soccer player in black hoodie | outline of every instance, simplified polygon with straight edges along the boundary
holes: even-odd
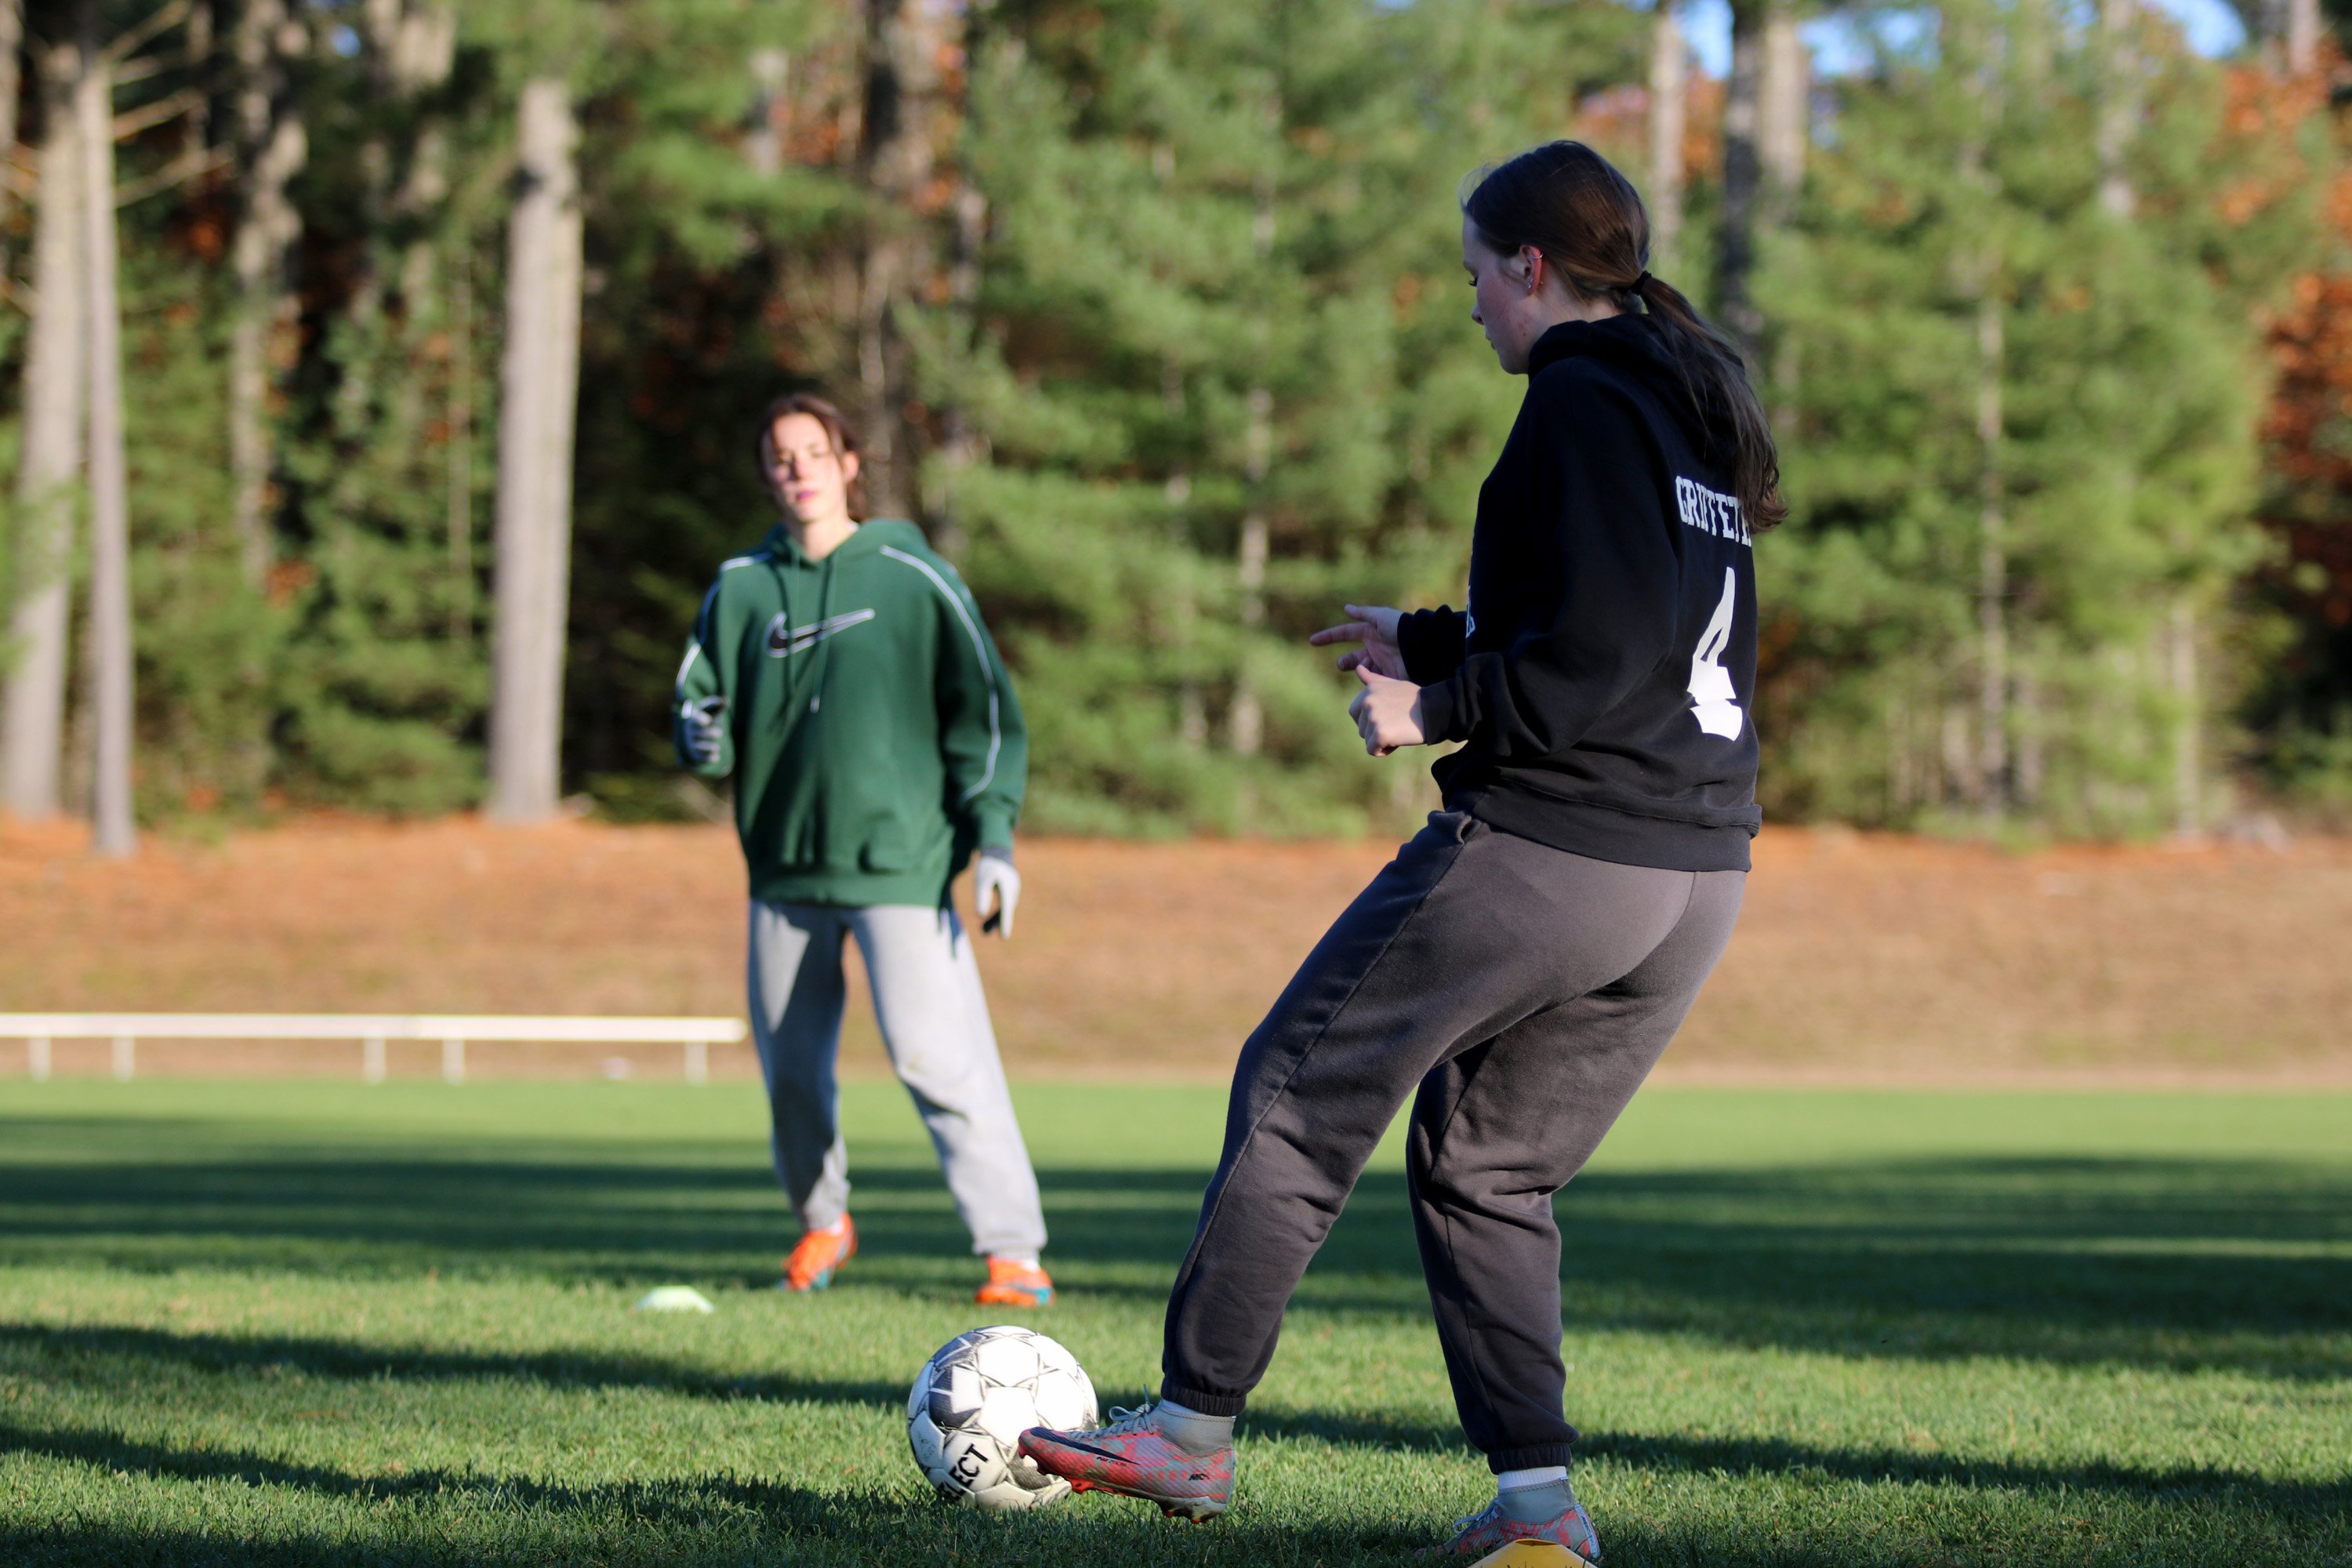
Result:
[[[1590,148],[1560,141],[1487,171],[1463,203],[1463,254],[1481,323],[1504,371],[1529,377],[1522,409],[1479,498],[1465,608],[1413,612],[1360,606],[1313,641],[1360,643],[1339,660],[1361,683],[1349,711],[1372,755],[1451,740],[1464,744],[1435,766],[1444,805],[1340,916],[1246,1044],[1237,1063],[1222,1157],[1168,1307],[1160,1401],[1095,1432],[1024,1434],[1023,1452],[1076,1485],[1142,1497],[1199,1521],[1224,1511],[1233,1491],[1232,1423],[1269,1363],[1286,1302],[1396,1110],[1412,1094],[1408,1151],[1413,1223],[1464,1430],[1499,1478],[1496,1499],[1458,1526],[1445,1552],[1476,1556],[1521,1540],[1552,1542],[1590,1564],[1601,1552],[1566,1474],[1576,1432],[1563,1416],[1559,1237],[1552,1195],[1581,1168],[1665,1048],[1730,937],[1760,816],[1752,801],[1758,753],[1750,715],[1757,633],[1751,536],[1783,517],[1772,438],[1738,355],[1676,290],[1649,275],[1647,216],[1631,183]]]

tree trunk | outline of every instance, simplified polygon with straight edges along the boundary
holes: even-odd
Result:
[[[1193,475],[1181,435],[1171,447],[1174,456],[1161,490],[1169,507],[1168,541],[1177,558],[1184,563],[1177,569],[1170,584],[1168,640],[1177,669],[1177,729],[1180,743],[1195,752],[1207,746],[1212,730],[1194,658],[1200,613],[1195,577],[1191,568],[1197,546],[1186,511],[1192,497]],[[1164,353],[1160,368],[1162,410],[1170,431],[1181,432],[1185,423],[1188,395],[1183,367],[1173,353]],[[1163,139],[1154,142],[1151,157],[1152,171],[1163,200],[1172,200],[1177,160],[1172,143]]]
[[[210,78],[215,44],[215,5],[209,0],[197,0],[191,7],[185,23],[183,59],[186,69],[201,81]],[[195,167],[210,146],[213,94],[208,87],[200,89],[181,122],[179,158],[189,167]]]
[[[951,204],[953,241],[947,268],[947,307],[954,324],[954,340],[960,353],[970,353],[979,337],[978,310],[982,258],[988,213],[987,197],[967,171],[961,171]],[[950,395],[939,412],[940,436],[936,494],[927,497],[926,510],[934,520],[933,545],[951,560],[961,560],[968,542],[959,501],[961,478],[982,458],[983,439],[960,398]]]
[[[1795,220],[1810,138],[1810,65],[1793,5],[1783,4],[1769,11],[1763,31],[1757,109],[1759,161],[1761,168],[1761,193],[1758,206],[1759,239],[1785,228]],[[1791,439],[1801,370],[1801,342],[1793,332],[1780,331],[1772,344],[1770,376],[1773,425],[1781,439]]]
[[[1792,5],[1782,4],[1768,9],[1762,29],[1756,110],[1758,158],[1761,174],[1761,199],[1759,205],[1759,229],[1769,232],[1786,226],[1794,217],[1796,198],[1801,187],[1810,133],[1810,65]]]
[[[1269,525],[1263,510],[1262,487],[1270,464],[1272,395],[1265,386],[1253,386],[1247,393],[1248,421],[1245,437],[1244,474],[1250,496],[1250,508],[1242,520],[1237,542],[1236,576],[1239,595],[1238,619],[1244,629],[1254,631],[1263,626],[1265,612],[1264,592],[1270,546]],[[1236,756],[1254,757],[1263,749],[1263,708],[1245,664],[1236,674],[1235,688],[1228,715],[1231,746]]]
[[[2006,816],[2013,805],[2010,748],[2010,552],[2007,527],[2004,458],[2006,347],[2004,308],[2000,287],[2003,260],[1996,223],[2001,182],[1987,163],[1997,123],[2006,108],[1996,46],[1981,18],[1971,14],[1951,41],[1959,63],[1970,70],[1978,123],[1963,140],[1958,158],[1958,178],[1972,205],[1977,249],[1963,264],[1975,309],[1975,432],[1979,444],[1979,552],[1976,604],[1978,627],[1976,800],[1991,818]]]
[[[82,156],[70,96],[80,71],[79,47],[66,44],[40,56],[44,125],[34,238],[34,302],[23,384],[23,452],[18,478],[18,597],[11,626],[17,657],[9,670],[0,731],[0,779],[7,809],[24,817],[44,817],[58,812],[68,666],[70,564],[76,482],[82,464],[85,363],[83,222],[79,197]]]
[[[1169,637],[1180,671],[1177,687],[1179,738],[1186,748],[1197,751],[1207,744],[1210,732],[1206,707],[1193,667],[1192,649],[1197,635],[1199,606],[1189,563],[1195,547],[1190,523],[1183,514],[1192,496],[1191,467],[1180,456],[1163,483],[1163,493],[1170,508],[1169,542],[1188,565],[1179,570],[1171,589]],[[1162,359],[1162,404],[1171,428],[1178,428],[1185,412],[1186,394],[1181,368],[1172,355]]]
[[[988,197],[967,153],[971,139],[959,135],[950,160],[950,193],[946,205],[950,240],[944,270],[945,303],[956,353],[968,356],[976,353],[982,336],[979,306],[989,214]],[[923,496],[926,513],[932,521],[933,545],[951,560],[961,561],[969,542],[961,505],[964,475],[985,458],[986,439],[961,395],[950,393],[940,400],[936,415],[939,440],[935,479]],[[963,7],[961,58],[971,61],[983,50],[986,7]],[[771,122],[782,132],[784,78],[780,68],[772,73],[772,86],[763,89]],[[973,115],[970,71],[966,71],[962,103],[944,104],[968,126]]]
[[[510,225],[505,351],[502,365],[496,547],[494,687],[490,720],[489,814],[503,823],[533,823],[551,817],[557,806],[583,238],[575,164],[577,132],[566,86],[560,79],[539,78],[524,84],[518,116],[518,194]]]
[[[1969,709],[1963,702],[1952,701],[1943,709],[1939,734],[1939,760],[1945,784],[1945,796],[1970,804],[1979,804],[1981,778],[1974,752],[1969,742],[1970,728]]]
[[[1662,274],[1676,271],[1683,217],[1688,68],[1686,47],[1672,4],[1658,0],[1653,30],[1649,80],[1649,188],[1646,194],[1651,226],[1650,268]]]
[[[81,0],[79,21],[83,70],[74,97],[82,154],[86,267],[89,469],[92,546],[90,627],[94,658],[96,746],[94,788],[95,848],[104,857],[128,857],[137,849],[132,795],[133,658],[129,574],[127,479],[121,353],[110,66],[99,47],[99,0]]]
[[[0,0],[0,150],[15,149],[18,143],[18,108],[21,93],[21,66],[24,35],[21,0]],[[5,278],[9,271],[6,240],[10,202],[5,184],[0,184],[0,278]]]
[[[1732,6],[1732,58],[1724,111],[1724,170],[1717,261],[1717,294],[1720,315],[1751,363],[1761,337],[1762,321],[1750,294],[1759,237],[1763,176],[1759,120],[1765,35],[1769,11],[1787,0],[1736,0]]]
[[[1237,544],[1238,621],[1246,631],[1256,631],[1265,621],[1264,588],[1270,546],[1269,525],[1264,510],[1264,483],[1270,468],[1273,400],[1270,390],[1260,384],[1247,390],[1244,464],[1248,510],[1242,520]],[[1266,164],[1257,182],[1253,224],[1254,256],[1262,273],[1271,266],[1277,223],[1276,160],[1279,155],[1283,112],[1279,99],[1270,99],[1263,113]],[[1263,710],[1245,663],[1237,672],[1228,718],[1231,746],[1236,756],[1254,757],[1263,749]],[[1245,814],[1250,795],[1244,787]]]
[[[391,26],[387,52],[391,87],[408,128],[408,165],[394,200],[394,215],[407,233],[399,272],[401,367],[392,390],[393,415],[387,435],[425,459],[425,407],[436,373],[434,340],[450,345],[438,370],[451,380],[445,400],[453,447],[467,444],[456,430],[457,360],[466,353],[439,296],[441,233],[437,220],[449,194],[447,133],[437,104],[424,101],[446,84],[454,67],[455,16],[446,4],[407,4]],[[453,580],[451,620],[469,615],[470,584]]]
[[[2310,71],[2317,66],[2318,48],[2322,35],[2322,19],[2319,0],[2289,0],[2285,44],[2286,65],[2289,72],[2300,75]]]
[[[359,147],[360,204],[367,241],[359,248],[356,281],[343,311],[354,352],[344,358],[334,400],[345,432],[355,435],[373,426],[378,376],[390,362],[375,334],[385,310],[391,230],[404,225],[412,230],[392,284],[399,290],[403,325],[420,321],[427,311],[434,258],[431,237],[422,232],[422,217],[446,195],[446,137],[433,119],[412,121],[419,95],[446,80],[454,58],[455,18],[447,5],[401,0],[364,0],[362,29],[368,58],[374,128]],[[418,378],[414,364],[393,374],[394,398],[413,394]],[[394,429],[414,430],[418,405],[411,395],[394,420]],[[406,170],[394,188],[396,146],[406,154]]]
[[[2013,658],[2011,704],[2015,735],[2011,795],[2018,808],[2031,816],[2042,806],[2045,763],[2042,713],[2042,693],[2030,652],[2023,659]],[[2022,615],[2021,620],[2030,620],[2030,615]]]
[[[2100,199],[2103,208],[2116,217],[2130,217],[2136,204],[2126,162],[2138,110],[2138,95],[2133,80],[2137,52],[2133,34],[2137,18],[2137,0],[2099,0],[2100,28],[2106,55],[2101,76],[2102,96],[2095,132],[2095,146],[2102,171]]]
[[[2173,754],[2175,834],[2180,837],[2193,837],[2203,828],[2203,762],[2198,648],[2199,632],[2197,610],[2189,594],[2182,591],[2172,601],[2168,629],[2168,681],[2176,705]]]
[[[246,579],[257,589],[263,585],[272,556],[271,496],[275,462],[269,421],[274,364],[289,357],[283,349],[299,310],[288,273],[288,260],[300,230],[299,216],[288,196],[289,185],[307,159],[307,140],[299,108],[287,90],[284,63],[290,21],[283,0],[250,0],[239,18],[235,42],[238,75],[236,111],[242,162],[238,225],[231,258],[236,295],[230,345],[228,418],[233,490],[232,511]]]
[[[914,397],[908,353],[892,316],[898,308],[912,299],[935,263],[928,209],[933,197],[945,83],[941,64],[958,18],[954,8],[925,0],[866,0],[866,72],[860,164],[872,205],[866,227],[859,290],[857,362],[863,401],[863,477],[870,506],[886,514],[910,515],[917,497],[918,457],[913,427],[904,413]]]
[[[451,359],[446,407],[448,429],[446,516],[448,564],[453,588],[449,610],[449,631],[453,641],[471,640],[475,610],[474,573],[474,353],[473,290],[466,257],[461,254],[450,285],[449,332]]]
[[[770,179],[782,174],[784,163],[784,142],[789,110],[788,91],[791,61],[789,53],[781,47],[764,47],[753,51],[749,67],[755,89],[746,124],[743,149],[747,165],[757,174]]]
[[[1978,613],[1979,638],[1979,758],[1982,800],[1989,814],[2002,815],[2009,806],[2009,571],[2004,477],[2000,447],[2004,427],[2002,383],[2005,368],[2005,337],[2000,301],[1996,289],[1997,258],[1988,254],[1979,275],[1977,310],[1978,375],[1976,421],[1980,451]]]
[[[414,228],[404,257],[401,277],[402,305],[406,321],[414,326],[430,317],[436,248],[428,220],[448,195],[447,135],[437,113],[428,111],[415,128],[408,169],[395,201],[396,215]],[[456,24],[454,12],[446,4],[420,4],[404,7],[390,31],[390,80],[404,109],[446,84],[454,65]],[[421,378],[412,374],[407,379],[413,387]]]
[[[386,40],[386,64],[394,89],[410,98],[438,87],[446,81],[453,67],[457,16],[448,0],[412,0],[407,5],[393,0],[379,34]],[[383,5],[383,0],[372,0],[372,8]]]

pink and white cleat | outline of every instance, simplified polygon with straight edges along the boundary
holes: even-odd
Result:
[[[1571,1500],[1566,1510],[1546,1521],[1526,1522],[1507,1518],[1498,1497],[1478,1513],[1457,1521],[1454,1535],[1445,1545],[1424,1552],[1424,1556],[1482,1557],[1522,1542],[1558,1547],[1567,1552],[1569,1561],[1559,1568],[1598,1568],[1601,1553],[1595,1531],[1582,1506]]]
[[[1205,1455],[1193,1455],[1161,1432],[1149,1405],[1131,1410],[1113,1408],[1111,1424],[1091,1430],[1065,1432],[1038,1427],[1022,1433],[1019,1450],[1046,1474],[1066,1479],[1076,1491],[1097,1490],[1141,1499],[1158,1504],[1166,1514],[1205,1523],[1227,1511],[1234,1491],[1234,1449],[1226,1444]]]

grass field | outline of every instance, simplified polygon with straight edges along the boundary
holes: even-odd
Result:
[[[0,1563],[1401,1564],[1485,1495],[1485,1468],[1460,1447],[1411,1247],[1394,1152],[1377,1163],[1307,1283],[1244,1437],[1241,1504],[1224,1523],[1198,1529],[1095,1496],[1034,1518],[980,1519],[932,1503],[903,1451],[903,1387],[932,1347],[983,1317],[966,1299],[973,1273],[917,1125],[894,1088],[853,1084],[847,1105],[867,1250],[830,1293],[805,1300],[762,1290],[785,1237],[751,1094],[636,1084],[346,1085],[68,1081],[0,1084]],[[2352,1098],[1679,1090],[1650,1091],[1565,1199],[1570,1415],[1588,1433],[1577,1476],[1615,1568],[1659,1564],[2312,1565],[2352,1563]],[[1066,1302],[1038,1317],[1122,1404],[1152,1381],[1161,1294],[1187,1234],[1221,1113],[1213,1090],[1028,1088],[1022,1105],[1044,1172]],[[669,1280],[698,1284],[719,1306],[708,1319],[633,1317],[634,1297]]]

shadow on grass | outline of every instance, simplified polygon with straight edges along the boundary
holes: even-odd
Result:
[[[896,1413],[905,1395],[896,1384],[774,1374],[730,1377],[661,1358],[572,1353],[510,1355],[369,1344],[313,1336],[243,1336],[142,1329],[0,1324],[0,1366],[19,1355],[52,1374],[69,1359],[108,1358],[153,1369],[159,1382],[187,1371],[241,1377],[266,1366],[363,1384],[383,1378],[438,1381],[518,1379],[571,1392],[647,1389],[708,1400],[754,1399],[857,1406]],[[1826,1447],[1778,1438],[1734,1439],[1603,1432],[1587,1435],[1580,1452],[1640,1470],[1737,1475],[1796,1473],[1871,1483],[1947,1485],[2044,1494],[2102,1493],[2176,1502],[2250,1504],[2296,1516],[2341,1516],[2352,1511],[2352,1476],[2326,1481],[2282,1481],[2216,1468],[2143,1469],[2106,1462],[2033,1463],[1900,1450]],[[221,1475],[377,1498],[487,1487],[478,1477],[453,1482],[438,1471],[363,1476],[215,1450],[183,1453],[165,1465],[163,1449],[100,1433],[27,1430],[0,1421],[0,1452],[16,1451],[188,1476]],[[1244,1439],[1306,1439],[1343,1447],[1459,1455],[1464,1441],[1454,1425],[1259,1407],[1244,1417]],[[525,1480],[497,1483],[510,1504],[574,1496],[580,1489]],[[782,1486],[723,1479],[697,1487],[802,1500],[817,1496]]]
[[[381,1377],[433,1382],[509,1378],[570,1390],[645,1389],[709,1399],[765,1399],[903,1409],[905,1385],[869,1381],[801,1378],[780,1374],[720,1375],[704,1368],[659,1358],[561,1352],[517,1355],[463,1352],[307,1336],[222,1334],[131,1328],[0,1323],[0,1363],[19,1353],[38,1365],[55,1368],[68,1358],[112,1358],[202,1373],[237,1374],[278,1366],[318,1377],[365,1383]]]
[[[0,1421],[0,1450],[94,1468],[113,1480],[162,1480],[281,1489],[369,1507],[357,1529],[344,1514],[332,1533],[278,1517],[258,1530],[216,1507],[213,1531],[99,1525],[79,1517],[51,1526],[0,1530],[0,1559],[17,1568],[38,1563],[398,1563],[596,1562],[603,1563],[1197,1563],[1201,1538],[1129,1506],[995,1520],[883,1490],[825,1492],[730,1474],[572,1486],[519,1476],[433,1468],[369,1474],[238,1449],[189,1448],[100,1431],[26,1427]],[[1243,1546],[1251,1563],[1303,1565],[1402,1556],[1418,1539],[1401,1532],[1251,1521],[1244,1513],[1221,1531],[1217,1545]],[[436,1521],[433,1541],[421,1542],[398,1521],[403,1510],[426,1511]]]
[[[1580,1329],[1638,1329],[1741,1345],[1929,1358],[1991,1354],[2032,1361],[2227,1368],[2295,1379],[2352,1374],[2352,1336],[2340,1303],[2352,1296],[2352,1170],[2255,1160],[1997,1158],[1894,1161],[1718,1171],[1588,1173],[1561,1196],[1569,1322]],[[142,1163],[8,1164],[0,1198],[0,1262],[153,1269],[285,1268],[383,1278],[438,1270],[621,1282],[770,1272],[789,1226],[765,1167],[678,1146],[636,1145],[617,1158],[587,1146],[515,1158],[447,1143],[417,1158],[301,1151],[275,1157],[142,1147]],[[1045,1170],[1056,1269],[1070,1290],[1156,1299],[1189,1240],[1203,1175],[1178,1170]],[[1424,1311],[1402,1175],[1368,1174],[1308,1278],[1302,1310],[1418,1319]],[[865,1252],[845,1284],[925,1289],[970,1268],[968,1244],[932,1169],[869,1163],[856,1173]],[[89,1128],[94,1141],[133,1134],[101,1119]]]
[[[2160,1500],[2179,1505],[2242,1504],[2316,1519],[2340,1518],[2352,1504],[2352,1477],[2323,1481],[2279,1481],[2243,1472],[2211,1468],[2135,1469],[2105,1462],[2042,1464],[1892,1450],[1824,1447],[1780,1439],[1726,1440],[1665,1436],[1599,1433],[1587,1435],[1578,1452],[1587,1458],[1609,1458],[1635,1470],[1739,1474],[1811,1473],[1837,1479],[1885,1484],[1948,1485],[2058,1495],[2094,1492]]]
[[[2032,1463],[1898,1450],[1825,1447],[1782,1439],[1711,1439],[1672,1435],[1598,1432],[1586,1434],[1577,1448],[1580,1458],[1609,1458],[1633,1470],[1733,1476],[1800,1474],[1876,1484],[1954,1486],[2056,1496],[2091,1492],[2187,1504],[2226,1503],[2263,1507],[2288,1515],[2340,1519],[2352,1510],[2352,1475],[2322,1481],[2279,1481],[2248,1472],[2203,1467],[2141,1469],[2105,1462]],[[1461,1452],[1465,1444],[1457,1427],[1315,1412],[1269,1412],[1257,1408],[1243,1417],[1243,1437],[1305,1438],[1338,1446],[1423,1452]]]

